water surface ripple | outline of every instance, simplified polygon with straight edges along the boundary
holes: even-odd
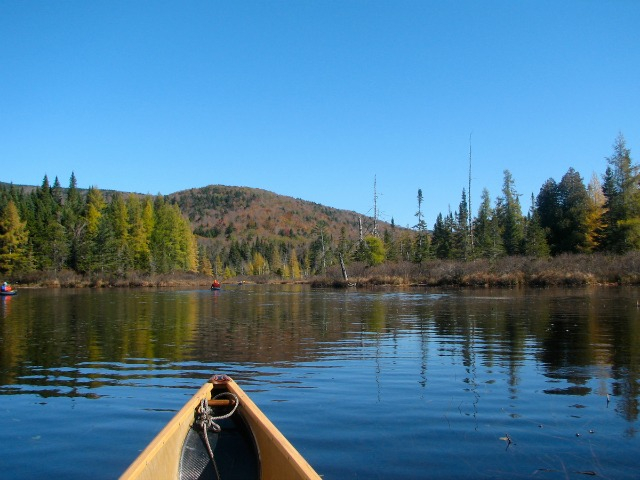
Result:
[[[640,289],[628,288],[439,291],[423,290],[315,290],[305,286],[243,286],[229,286],[218,292],[191,289],[21,290],[18,296],[2,299],[0,314],[0,469],[3,478],[116,478],[212,372],[232,375],[325,479],[368,478],[635,478],[640,465],[639,415],[640,385]]]

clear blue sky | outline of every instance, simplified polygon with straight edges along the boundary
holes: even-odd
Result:
[[[21,184],[40,184],[45,174],[66,186],[73,171],[80,185],[162,195],[212,184],[256,187],[334,207],[372,214],[375,175],[381,218],[403,226],[416,224],[417,191],[422,188],[427,222],[431,228],[438,212],[456,210],[467,183],[470,133],[472,141],[472,209],[476,214],[481,191],[486,186],[494,199],[500,194],[504,168],[511,171],[525,211],[531,197],[550,176],[557,180],[572,166],[588,181],[593,173],[603,174],[616,136],[622,131],[637,163],[640,155],[640,0],[492,1],[369,1],[359,0],[275,1],[60,1],[0,0],[0,180]]]

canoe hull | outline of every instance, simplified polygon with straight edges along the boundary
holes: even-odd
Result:
[[[13,296],[17,294],[17,292],[16,290],[12,290],[10,291],[0,291],[0,296]]]
[[[227,377],[221,382],[215,379],[221,377],[215,376],[200,389],[183,407],[129,467],[121,477],[122,480],[139,479],[179,478],[180,456],[183,443],[194,421],[194,413],[203,398],[209,400],[220,392],[227,391],[236,395],[239,400],[238,413],[246,423],[254,437],[260,461],[260,476],[263,480],[274,479],[290,480],[307,479],[320,480],[319,476],[300,454],[245,393],[233,380]]]

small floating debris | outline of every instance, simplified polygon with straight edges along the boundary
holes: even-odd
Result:
[[[511,438],[507,432],[504,437],[500,437],[500,440],[505,441],[507,444],[507,448],[506,446],[507,450],[509,447],[513,442]]]

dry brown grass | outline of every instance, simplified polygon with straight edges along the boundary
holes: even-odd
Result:
[[[508,287],[527,286],[540,287],[553,286],[616,285],[640,285],[640,252],[632,252],[624,255],[588,254],[574,255],[564,255],[552,258],[507,257],[494,260],[480,259],[468,262],[449,260],[432,260],[419,265],[407,262],[381,265],[377,267],[367,267],[363,265],[348,265],[349,280],[361,285],[412,285],[478,287]],[[339,269],[328,271],[326,285],[334,281],[341,285],[342,281]]]
[[[434,260],[418,264],[408,262],[386,263],[372,268],[363,263],[354,263],[347,265],[348,281],[344,281],[340,268],[336,266],[329,268],[326,275],[296,281],[295,283],[309,283],[315,286],[345,288],[353,284],[360,286],[410,286],[509,287],[530,286],[534,287],[600,285],[640,285],[640,251],[622,255],[593,254],[589,255],[566,255],[543,259],[524,257],[510,257],[493,260],[481,259],[472,261]],[[6,279],[17,286],[23,285],[46,287],[153,287],[210,286],[211,278],[200,274],[178,273],[159,275],[148,275],[132,272],[119,276],[99,275],[83,276],[71,271],[55,272],[34,272]],[[241,280],[250,283],[293,283],[276,276],[256,276],[228,279],[229,284]]]

